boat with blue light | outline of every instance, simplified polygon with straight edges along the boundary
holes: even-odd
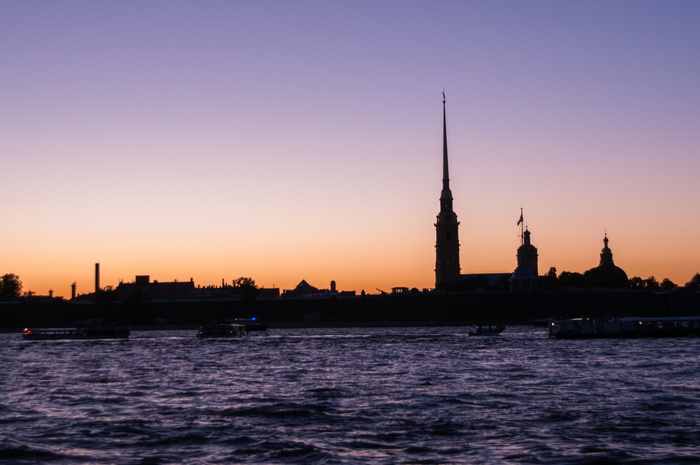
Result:
[[[233,320],[233,324],[243,324],[245,327],[247,332],[256,332],[265,331],[268,329],[268,325],[260,323],[256,317],[252,317],[250,318],[237,318]]]
[[[200,327],[196,335],[196,337],[200,339],[219,338],[235,338],[245,336],[247,333],[245,324],[235,324],[224,322],[220,323],[212,323],[206,324]]]

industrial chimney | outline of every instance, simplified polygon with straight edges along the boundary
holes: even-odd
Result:
[[[77,284],[75,281],[71,286],[71,299],[75,299],[76,297],[76,292]]]
[[[95,267],[95,293],[97,293],[100,289],[100,264],[96,262]]]

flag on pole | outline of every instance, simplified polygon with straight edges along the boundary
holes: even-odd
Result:
[[[520,225],[523,221],[523,214],[521,210],[521,214],[519,219],[517,223],[517,225]]]

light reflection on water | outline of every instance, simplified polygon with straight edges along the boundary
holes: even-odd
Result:
[[[62,463],[322,463],[326,464],[383,463],[621,463],[692,463],[700,453],[700,379],[697,374],[700,338],[572,341],[548,340],[545,329],[510,327],[498,337],[468,337],[469,328],[438,327],[430,328],[364,328],[272,330],[243,339],[198,341],[191,332],[134,332],[128,341],[22,341],[18,334],[0,335],[4,371],[0,375],[0,458],[12,464],[58,460]]]

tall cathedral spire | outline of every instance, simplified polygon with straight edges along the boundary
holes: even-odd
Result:
[[[458,280],[460,276],[458,226],[457,217],[453,210],[453,199],[449,184],[449,176],[446,119],[446,102],[445,95],[443,91],[443,170],[442,189],[440,199],[440,210],[435,224],[437,237],[436,242],[436,287]]]
[[[442,188],[440,200],[441,202],[441,212],[446,211],[452,211],[452,203],[453,199],[449,184],[449,174],[448,151],[447,137],[446,120],[446,100],[444,90],[443,93],[443,169]]]
[[[449,177],[448,154],[447,136],[446,121],[446,99],[444,90],[442,94],[443,96],[443,180],[443,192],[446,191],[451,195],[449,187]]]

